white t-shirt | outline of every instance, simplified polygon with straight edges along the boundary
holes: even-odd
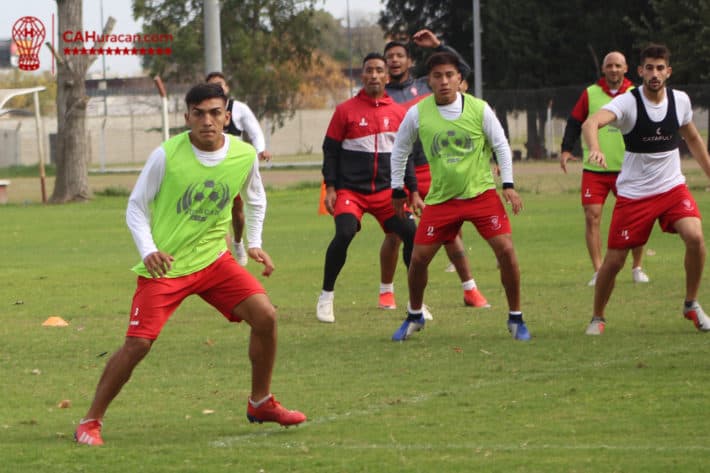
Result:
[[[674,150],[655,153],[633,153],[626,150],[620,173],[617,179],[617,194],[627,198],[638,199],[660,194],[686,182],[681,170],[679,149]],[[637,118],[637,107],[635,97],[630,92],[618,96],[602,108],[611,112],[616,116],[616,120],[610,124],[618,128],[622,134],[627,134],[634,128]],[[678,121],[680,128],[692,121],[692,108],[689,97],[685,92],[673,90]],[[644,95],[643,86],[638,89],[644,106],[649,117],[652,121],[659,122],[665,118],[668,108],[668,98],[666,94],[661,102],[656,104],[647,100]]]
[[[158,250],[152,236],[150,221],[151,216],[150,205],[161,186],[165,173],[166,155],[161,145],[152,152],[140,174],[129,198],[126,214],[126,221],[142,260],[148,255]],[[259,171],[258,158],[255,154],[252,168],[242,188],[239,193],[245,205],[246,233],[249,248],[261,248],[262,242],[262,233],[267,204],[265,192]],[[224,160],[228,150],[230,141],[229,137],[225,135],[225,145],[218,150],[211,152],[200,150],[193,145],[192,149],[200,163],[209,167],[215,166]]]
[[[266,148],[265,138],[261,128],[259,122],[252,111],[247,104],[233,99],[232,103],[231,118],[234,124],[247,135],[251,143],[255,148],[258,154],[264,151]]]

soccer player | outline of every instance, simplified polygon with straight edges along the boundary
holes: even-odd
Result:
[[[617,196],[616,181],[622,164],[624,153],[624,142],[619,129],[609,126],[599,131],[599,142],[607,160],[607,167],[603,168],[594,164],[589,161],[589,150],[583,142],[583,167],[581,190],[581,198],[585,216],[585,239],[594,270],[594,275],[587,285],[595,286],[597,274],[602,262],[602,254],[600,228],[603,206],[610,192]],[[560,164],[563,171],[567,174],[567,162],[577,160],[572,154],[573,149],[580,137],[582,124],[586,119],[615,97],[633,88],[632,82],[625,77],[628,67],[624,55],[614,50],[605,56],[602,66],[602,77],[595,83],[586,88],[579,98],[567,122],[561,147]],[[637,283],[646,283],[650,280],[641,267],[643,247],[633,248],[632,280]]]
[[[268,161],[272,158],[270,152],[266,150],[266,144],[263,132],[257,119],[248,105],[229,96],[227,104],[227,110],[230,114],[230,119],[225,128],[224,132],[240,137],[245,133],[250,143],[255,147],[260,160]],[[243,235],[245,222],[244,205],[239,195],[237,195],[232,206],[232,219],[233,239],[232,243],[236,259],[242,266],[246,266],[248,262],[248,255],[243,242]],[[228,97],[230,89],[222,72],[211,72],[206,77],[205,82],[217,84],[221,86]]]
[[[618,128],[623,135],[625,144],[624,160],[617,181],[617,199],[613,212],[609,231],[607,252],[598,273],[594,296],[593,317],[586,331],[587,335],[601,335],[606,327],[605,309],[613,290],[616,276],[623,266],[629,250],[646,244],[656,219],[664,232],[678,233],[686,248],[684,261],[686,285],[683,313],[701,331],[710,331],[710,320],[698,302],[697,297],[706,255],[700,212],[681,172],[679,147],[680,139],[684,139],[691,153],[708,177],[710,177],[710,158],[704,143],[693,122],[691,102],[686,93],[666,87],[666,83],[672,72],[669,50],[664,45],[651,44],[642,51],[638,71],[643,83],[641,87],[616,97],[584,122],[582,132],[589,149],[589,161],[603,168],[607,167],[607,158],[601,147],[598,130],[609,125]]]
[[[520,272],[512,240],[510,223],[502,202],[495,189],[495,183],[490,164],[491,148],[498,158],[503,186],[503,195],[516,215],[522,210],[522,201],[514,188],[511,151],[500,122],[486,102],[458,91],[462,79],[458,56],[448,52],[438,52],[427,60],[428,82],[434,93],[408,110],[397,134],[391,158],[392,170],[393,205],[397,215],[402,215],[405,199],[403,176],[408,154],[419,137],[431,171],[431,186],[422,209],[408,274],[410,297],[406,320],[391,338],[395,341],[404,341],[426,324],[421,311],[424,291],[428,280],[428,265],[441,246],[455,238],[465,221],[470,221],[491,247],[499,263],[502,282],[509,306],[508,329],[515,340],[530,340],[530,335],[520,309]]]
[[[322,290],[317,303],[317,319],[322,322],[331,323],[335,321],[333,306],[335,281],[346,261],[347,250],[356,233],[360,230],[360,222],[364,213],[370,213],[377,219],[385,233],[394,232],[403,242],[403,260],[408,267],[416,226],[411,215],[395,216],[391,203],[390,172],[390,155],[395,135],[406,110],[385,94],[386,66],[384,57],[378,53],[370,53],[364,58],[361,78],[363,86],[356,96],[338,105],[330,122],[323,145],[324,157],[322,171],[326,188],[324,206],[335,219],[335,234],[326,252]],[[410,164],[408,182],[412,201],[419,200],[413,168]],[[381,285],[392,285],[393,279],[381,280]]]
[[[187,296],[196,294],[215,307],[230,322],[246,322],[251,328],[249,352],[252,368],[251,394],[247,406],[247,416],[250,422],[276,422],[285,426],[299,424],[307,419],[301,412],[284,409],[272,396],[270,389],[277,339],[275,310],[260,283],[228,254],[225,238],[228,229],[233,198],[240,191],[244,197],[250,221],[247,229],[250,245],[249,256],[264,265],[263,276],[269,276],[274,269],[270,256],[260,248],[266,201],[263,193],[253,192],[260,187],[257,155],[254,147],[222,132],[230,114],[226,109],[227,98],[222,88],[213,84],[200,84],[191,88],[186,95],[186,123],[190,130],[167,140],[150,155],[129,198],[126,220],[142,259],[133,269],[138,274],[137,287],[133,300],[125,343],[109,360],[99,381],[91,406],[74,433],[77,443],[102,446],[102,420],[110,403],[129,379],[134,368],[147,355],[167,320]]]
[[[431,93],[426,76],[415,78],[413,74],[413,63],[408,44],[400,41],[391,41],[385,45],[384,54],[387,61],[389,80],[385,88],[386,92],[397,102],[409,107]],[[458,273],[463,289],[463,300],[465,305],[475,307],[491,307],[478,288],[472,273],[460,233],[453,241],[444,245],[454,270]],[[426,198],[431,180],[429,164],[418,140],[413,146],[411,157],[414,163],[419,193],[422,199]],[[412,36],[412,41],[418,46],[438,52],[448,51],[458,56],[464,78],[471,69],[453,48],[443,45],[433,32],[423,28]],[[381,247],[381,263],[384,273],[393,275],[395,270],[399,242],[395,234],[388,234]],[[381,288],[380,307],[396,309],[393,291],[388,288]],[[462,93],[467,88],[462,80]]]

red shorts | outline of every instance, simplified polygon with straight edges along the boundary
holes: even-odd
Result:
[[[428,163],[414,167],[417,181],[417,189],[421,199],[425,198],[429,191],[431,183],[431,178],[430,167]]]
[[[630,199],[618,195],[610,226],[608,240],[608,247],[614,249],[628,249],[645,245],[651,233],[654,223],[657,219],[663,232],[676,233],[673,224],[681,218],[692,217],[701,218],[696,202],[685,184],[682,184],[664,193],[641,199]]]
[[[193,294],[198,295],[218,310],[231,322],[241,322],[239,318],[232,316],[232,310],[251,295],[267,293],[260,283],[244,268],[238,264],[229,252],[225,252],[212,264],[201,270],[185,276],[174,278],[147,278],[139,275],[132,305],[129,326],[126,336],[152,339],[156,339],[166,322],[184,299]]]
[[[619,173],[615,172],[601,173],[588,171],[584,170],[582,174],[581,191],[581,201],[583,206],[598,204],[604,204],[604,203],[610,192],[617,196],[616,181]]]
[[[334,211],[334,217],[343,214],[350,214],[354,215],[359,223],[364,213],[370,213],[375,217],[385,232],[384,222],[395,216],[394,209],[392,202],[392,193],[391,189],[387,189],[371,194],[366,194],[344,189],[338,189],[337,194]]]
[[[463,222],[468,221],[473,223],[480,235],[486,240],[498,235],[511,233],[510,222],[502,202],[495,189],[491,189],[471,199],[453,199],[439,204],[427,205],[423,210],[415,237],[415,244],[423,244],[446,243],[453,240],[458,234]]]

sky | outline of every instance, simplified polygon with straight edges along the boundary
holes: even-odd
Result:
[[[85,31],[95,31],[99,35],[108,16],[113,16],[117,21],[113,30],[113,34],[130,35],[141,32],[141,24],[132,19],[132,0],[83,0],[83,25]],[[17,1],[4,1],[0,13],[0,40],[11,39],[13,25],[21,18],[27,16],[35,17],[41,21],[46,31],[45,42],[51,42],[52,22],[55,33],[54,43],[57,44],[57,38],[60,33],[57,29],[57,9],[55,0],[27,0]],[[359,18],[376,14],[383,8],[381,0],[317,0],[316,7],[325,9],[337,18],[346,19],[349,5],[351,22]],[[103,74],[104,60],[107,77],[125,77],[142,75],[138,56],[105,56],[98,57],[89,70],[89,74],[99,77]],[[52,58],[48,48],[42,47],[40,54],[40,71],[52,71]],[[131,47],[131,43],[118,43],[120,47]],[[104,21],[101,20],[102,8]]]

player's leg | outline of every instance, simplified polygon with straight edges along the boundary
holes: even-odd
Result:
[[[686,247],[684,263],[686,276],[686,292],[684,308],[684,316],[693,322],[697,329],[701,331],[710,331],[710,319],[704,311],[697,300],[698,293],[706,256],[706,250],[702,228],[701,219],[693,217],[687,217],[676,221],[673,228],[678,232]]]
[[[243,236],[245,223],[244,206],[243,201],[238,194],[234,199],[231,213],[232,215],[233,245],[235,253],[235,257],[241,266],[245,266],[248,262],[248,255],[243,243]]]
[[[84,418],[102,420],[107,409],[112,400],[116,397],[124,385],[129,379],[134,369],[150,350],[153,340],[134,337],[126,337],[123,346],[110,357],[99,380],[94,398],[91,405]]]
[[[479,307],[491,307],[483,295],[478,289],[475,280],[472,275],[469,262],[461,236],[461,232],[459,232],[454,240],[445,244],[444,246],[448,257],[455,269],[461,281],[464,294],[464,303],[466,306]]]
[[[594,317],[598,317],[604,319],[604,312],[614,287],[616,276],[623,267],[629,251],[629,249],[624,249],[608,248],[604,259],[597,275],[597,281],[595,286],[594,303]]]
[[[169,279],[161,278],[160,282],[150,278],[138,277],[137,288],[134,294],[129,325],[123,345],[109,359],[100,378],[90,407],[75,432],[75,440],[79,443],[90,445],[102,445],[101,430],[102,420],[111,402],[120,392],[125,383],[129,380],[134,369],[149,352],[153,342],[158,336],[164,325],[183,299],[188,295],[182,278]]]
[[[322,291],[317,304],[317,319],[322,322],[331,323],[335,321],[333,309],[334,291],[334,286],[338,276],[344,265],[347,257],[347,250],[355,235],[359,229],[359,220],[355,215],[348,213],[344,213],[335,216],[335,234],[328,247],[326,253],[323,278]]]
[[[250,422],[276,422],[284,426],[294,425],[304,422],[307,416],[298,411],[285,409],[274,397],[271,393],[271,384],[277,344],[277,331],[276,310],[266,294],[255,294],[248,297],[234,308],[232,315],[248,323],[251,329],[248,353],[252,368],[251,391],[247,409],[247,416]]]
[[[394,289],[393,282],[398,259],[398,253],[401,241],[395,233],[391,232],[385,234],[380,250],[380,263],[381,277],[379,299],[379,307],[386,309],[396,309],[396,304],[394,296]]]
[[[585,218],[585,239],[588,251],[593,267],[596,276],[602,263],[602,250],[600,228],[603,204],[591,204],[583,206]],[[594,277],[589,285],[593,285]]]

